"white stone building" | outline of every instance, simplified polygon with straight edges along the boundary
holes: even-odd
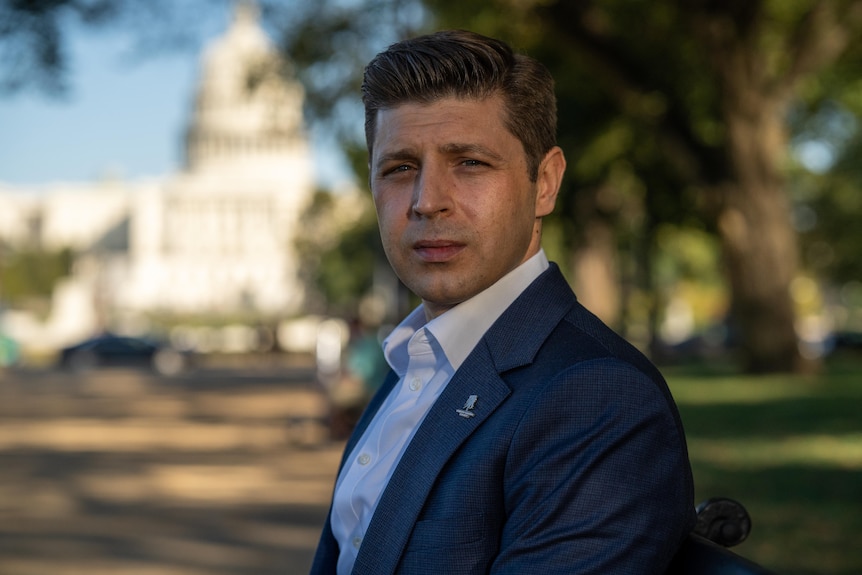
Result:
[[[200,82],[187,129],[184,170],[153,181],[67,184],[25,191],[0,184],[0,240],[12,245],[40,245],[51,250],[68,246],[77,253],[74,274],[58,288],[50,319],[40,322],[8,311],[1,327],[25,344],[32,340],[53,348],[119,322],[141,322],[153,316],[181,316],[286,318],[300,312],[304,293],[297,279],[297,260],[293,251],[295,226],[314,189],[313,164],[302,120],[304,89],[285,72],[289,64],[279,57],[259,25],[253,5],[240,2],[227,33],[211,44],[203,55]]]

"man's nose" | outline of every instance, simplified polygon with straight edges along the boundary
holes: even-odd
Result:
[[[427,166],[423,168],[415,183],[413,202],[411,209],[414,214],[421,217],[433,217],[450,212],[453,207],[453,184],[442,169]]]

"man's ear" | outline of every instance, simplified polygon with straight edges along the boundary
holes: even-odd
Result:
[[[536,217],[544,217],[553,211],[566,166],[566,161],[562,150],[559,146],[555,146],[546,154],[539,167],[537,178]]]

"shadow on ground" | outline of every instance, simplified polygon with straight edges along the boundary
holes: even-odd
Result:
[[[717,496],[734,498],[746,506],[752,517],[752,535],[733,550],[784,575],[856,575],[862,572],[862,423],[859,406],[862,394],[857,371],[818,379],[774,377],[757,380],[727,378],[719,380],[695,379],[676,384],[674,390],[686,430],[698,501]]]
[[[79,376],[50,371],[0,373],[0,573],[7,575],[223,575],[307,574],[325,515],[342,444],[327,441],[324,399],[313,389],[309,372],[293,369],[258,375],[228,370],[203,370],[180,378],[162,379],[143,372],[103,371]]]

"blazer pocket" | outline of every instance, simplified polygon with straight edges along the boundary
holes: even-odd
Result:
[[[407,548],[407,552],[417,552],[448,549],[473,547],[481,544],[487,536],[487,528],[485,515],[480,513],[473,515],[460,515],[427,519],[418,521],[415,525],[410,537]]]

